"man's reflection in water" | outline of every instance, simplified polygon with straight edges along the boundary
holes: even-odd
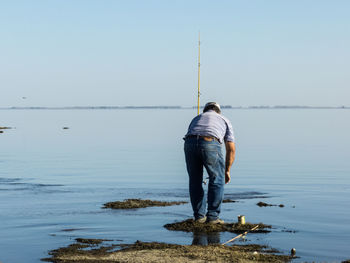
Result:
[[[220,232],[204,233],[206,232],[194,232],[193,235],[193,240],[192,245],[203,245],[216,244],[220,244]]]

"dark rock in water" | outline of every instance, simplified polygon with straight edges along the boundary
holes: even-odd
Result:
[[[179,202],[175,202],[157,201],[152,200],[132,199],[127,199],[123,201],[121,201],[109,202],[105,204],[103,208],[122,209],[134,209],[138,208],[155,207],[169,206],[176,205],[184,204],[188,203],[183,201]]]
[[[224,203],[233,203],[237,202],[237,201],[230,199],[225,199],[221,202]]]
[[[189,219],[184,221],[163,225],[166,229],[174,231],[195,232],[201,232],[205,233],[216,232],[232,232],[237,234],[241,234],[251,229],[258,224],[245,223],[247,224],[231,223],[218,224],[202,223],[196,222],[192,219]],[[259,228],[251,233],[267,233],[271,231],[265,229],[271,229],[272,226],[259,223]]]
[[[2,130],[7,129],[13,129],[10,127],[0,126],[0,133],[4,133],[3,132]]]
[[[276,206],[278,206],[282,208],[285,206],[282,204],[278,205],[265,203],[266,202],[258,202],[256,205],[260,207]]]
[[[69,127],[63,127],[63,129],[69,129]]]
[[[259,202],[256,204],[260,207],[274,206],[275,205],[264,203],[266,202]]]
[[[83,229],[81,228],[69,228],[67,229],[63,229],[60,231],[65,232],[71,232]]]

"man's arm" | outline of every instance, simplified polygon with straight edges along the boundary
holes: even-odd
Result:
[[[226,154],[225,171],[225,184],[229,183],[230,181],[230,170],[233,163],[235,159],[235,143],[233,142],[227,141],[226,143],[225,141]]]

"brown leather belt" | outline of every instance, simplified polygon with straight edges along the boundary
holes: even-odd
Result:
[[[219,142],[220,142],[219,139],[218,139],[215,137],[209,136],[193,135],[189,135],[185,137],[188,138],[195,138],[199,139],[200,138],[205,140],[206,141],[211,141],[215,140]]]

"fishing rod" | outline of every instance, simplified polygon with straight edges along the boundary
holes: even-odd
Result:
[[[198,46],[198,96],[197,103],[198,101],[197,107],[197,111],[198,109],[197,113],[199,116],[200,112],[200,33],[199,31]]]
[[[220,244],[222,245],[226,245],[226,244],[231,242],[245,235],[251,231],[252,231],[256,230],[259,226],[260,225],[256,225],[256,226],[249,230],[248,230],[245,232],[229,240],[224,243]]]

